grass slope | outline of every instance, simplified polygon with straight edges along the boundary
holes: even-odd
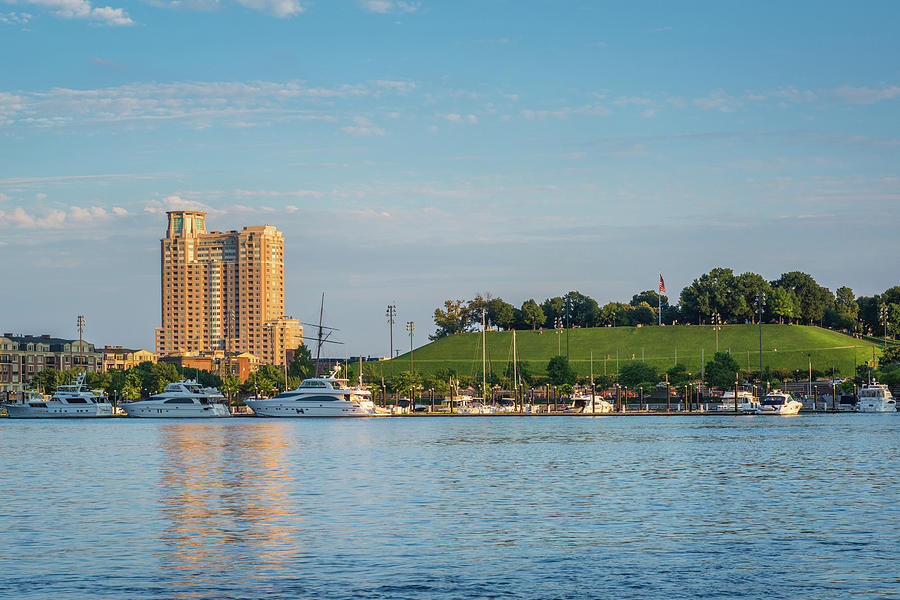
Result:
[[[716,351],[716,332],[711,326],[671,326],[667,327],[628,327],[571,329],[568,333],[570,363],[579,375],[588,375],[590,368],[590,359],[592,351],[594,374],[615,374],[617,353],[620,366],[631,360],[643,360],[663,372],[678,362],[692,372],[700,371],[701,355],[707,363]],[[762,326],[762,364],[771,368],[808,369],[807,354],[811,355],[813,368],[830,373],[832,367],[845,376],[853,374],[854,366],[872,359],[873,344],[834,331],[808,326],[771,324]],[[464,333],[438,340],[415,350],[413,356],[416,373],[427,374],[445,367],[455,369],[460,375],[481,376],[481,333]],[[533,375],[542,375],[550,358],[559,352],[566,356],[566,331],[559,335],[553,330],[516,332],[519,357]],[[743,369],[757,370],[759,366],[759,327],[754,325],[725,325],[719,333],[719,350],[731,352]],[[502,375],[512,359],[512,332],[487,332],[487,354],[493,371]],[[394,372],[410,370],[409,353],[395,359]],[[386,377],[390,370],[390,360],[379,363]]]

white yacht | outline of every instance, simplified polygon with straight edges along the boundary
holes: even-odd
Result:
[[[738,391],[737,400],[737,412],[743,414],[749,414],[758,412],[760,408],[760,402],[750,391]],[[734,412],[735,408],[735,397],[733,391],[725,391],[721,399],[721,403],[717,406],[717,411],[722,412]]]
[[[590,394],[579,393],[575,393],[571,395],[573,411],[588,414],[601,414],[613,412],[614,406],[600,395],[594,395],[593,400],[593,407],[591,406],[592,398]]]
[[[887,386],[882,384],[873,383],[873,384],[865,386],[860,390],[858,402],[856,408],[857,412],[884,413],[892,413],[897,411],[896,402]]]
[[[298,388],[286,391],[271,399],[258,399],[248,400],[247,404],[257,416],[270,417],[360,417],[376,415],[376,410],[369,391],[358,387],[347,387],[347,379],[328,378],[315,378],[303,380]]]
[[[93,391],[85,389],[84,381],[86,372],[81,372],[76,378],[74,383],[70,385],[60,385],[49,400],[44,400],[40,393],[32,390],[24,392],[24,401],[20,403],[3,403],[9,418],[78,418],[107,417],[112,416],[113,410],[111,405],[101,391]]]
[[[762,401],[760,406],[755,412],[759,414],[784,415],[797,415],[803,403],[794,399],[787,393],[777,390],[768,393]]]
[[[224,397],[216,388],[204,388],[195,380],[183,380],[168,384],[162,393],[156,394],[144,400],[125,403],[120,406],[129,417],[160,418],[202,418],[229,417],[230,413],[226,405],[219,401]]]

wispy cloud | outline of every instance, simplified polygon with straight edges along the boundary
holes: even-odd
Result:
[[[884,100],[888,100],[900,97],[900,86],[894,85],[884,85],[877,88],[843,86],[834,90],[833,95],[844,102],[856,104],[873,104]]]
[[[350,135],[365,136],[373,135],[378,136],[382,136],[386,133],[385,129],[373,125],[373,123],[368,119],[364,117],[354,117],[354,125],[350,125],[339,128],[341,131]]]
[[[134,23],[124,9],[107,6],[101,7],[95,7],[87,0],[3,0],[8,4],[18,3],[28,5],[42,10],[53,16],[65,19],[73,19],[88,20],[95,23],[110,26],[128,26]]]
[[[416,88],[415,82],[378,80],[359,84],[347,84],[325,87],[310,86],[301,81],[281,82],[195,82],[145,83],[95,89],[54,88],[48,91],[34,91],[0,92],[0,126],[46,127],[50,128],[92,123],[149,122],[165,120],[186,120],[194,122],[225,121],[249,125],[254,121],[280,119],[335,120],[337,116],[333,114],[335,102],[360,97],[380,97],[387,94],[408,94]]]
[[[105,223],[115,218],[129,216],[128,211],[120,207],[114,207],[110,210],[99,206],[89,206],[85,207],[73,206],[63,209],[55,207],[41,208],[28,208],[17,206],[8,211],[0,210],[0,227],[7,226],[24,229],[59,229],[71,226],[75,227],[94,226]]]
[[[438,115],[439,118],[446,120],[452,123],[462,124],[465,123],[474,124],[478,122],[477,116],[473,114],[467,114],[450,113],[446,114]]]
[[[415,2],[399,0],[358,0],[358,5],[368,12],[381,14],[396,13],[411,13],[417,11],[421,5],[419,2]]]
[[[32,19],[32,15],[29,13],[21,13],[11,12],[9,13],[0,13],[0,23],[11,25],[25,25]]]

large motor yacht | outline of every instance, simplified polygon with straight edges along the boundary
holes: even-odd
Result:
[[[737,400],[737,412],[743,414],[749,414],[758,412],[760,408],[760,402],[750,391],[738,391]],[[726,391],[723,395],[720,403],[716,409],[720,412],[735,412],[735,397],[733,391]]]
[[[362,417],[376,415],[376,409],[369,391],[358,387],[350,387],[346,386],[348,379],[327,378],[314,378],[303,380],[298,388],[286,391],[270,399],[253,399],[246,402],[256,416],[267,417]]]
[[[571,395],[572,405],[572,409],[576,412],[591,414],[601,414],[613,412],[615,406],[596,393],[592,399],[591,394],[579,393],[574,393]]]
[[[45,401],[37,391],[26,391],[24,395],[24,401],[20,403],[4,403],[9,418],[78,418],[107,417],[112,416],[113,412],[112,406],[101,391],[93,391],[85,389],[84,381],[86,373],[82,372],[76,378],[74,383],[70,385],[60,385],[50,399]]]
[[[125,403],[121,406],[128,416],[133,417],[158,418],[200,418],[229,417],[230,413],[226,405],[219,401],[224,397],[216,388],[204,388],[195,380],[184,380],[168,384],[162,393],[156,394],[144,400]]]
[[[873,383],[862,388],[859,393],[859,397],[856,409],[859,412],[884,413],[892,413],[897,411],[896,402],[887,386],[882,384]]]
[[[768,393],[762,401],[760,406],[756,413],[759,414],[782,415],[797,415],[802,406],[801,402],[794,399],[787,393],[776,390]]]

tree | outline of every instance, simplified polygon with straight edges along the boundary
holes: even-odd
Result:
[[[712,360],[708,362],[705,367],[705,371],[706,383],[714,387],[721,388],[728,388],[733,387],[734,383],[738,377],[740,370],[738,363],[730,353],[724,352],[716,352]]]
[[[752,272],[746,272],[734,277],[735,292],[738,299],[734,309],[734,317],[738,320],[750,320],[754,325],[756,322],[757,297],[763,293],[767,298],[771,296],[772,289],[770,284],[760,275]]]
[[[779,317],[779,323],[783,324],[787,318],[789,324],[796,316],[796,302],[794,294],[792,290],[785,288],[777,287],[772,290],[768,300],[768,310]]]
[[[782,274],[780,278],[772,283],[773,287],[788,289],[793,292],[797,302],[798,317],[804,320],[811,325],[815,322],[822,322],[825,309],[834,302],[834,297],[828,289],[818,285],[810,275],[797,271]]]
[[[284,389],[285,382],[284,375],[279,368],[271,364],[261,364],[254,373],[251,373],[240,389],[247,393],[254,393],[258,392],[266,394],[270,393],[277,389]]]
[[[739,307],[734,275],[732,269],[719,267],[713,269],[709,272],[694,280],[691,285],[683,289],[681,293],[681,304],[684,317],[692,321],[696,317],[698,325],[703,322],[704,317],[709,318],[713,313],[718,313],[725,322],[733,320]]]
[[[44,368],[33,375],[30,381],[30,386],[44,394],[54,394],[58,385],[59,377],[59,372],[52,368]]]
[[[646,302],[642,302],[637,306],[628,312],[627,315],[629,324],[634,325],[650,325],[655,324],[657,319],[656,314],[657,308],[651,306]]]
[[[554,328],[556,318],[564,318],[565,304],[565,300],[561,297],[553,297],[544,301],[540,306],[545,317],[544,325],[548,328]]]
[[[577,291],[570,291],[563,300],[568,300],[569,316],[569,325],[576,325],[580,327],[593,327],[599,322],[600,310],[598,303],[592,298]],[[565,305],[561,316],[565,317]]]
[[[241,383],[238,377],[233,373],[227,375],[222,386],[222,390],[227,395],[229,404],[231,404],[233,395],[239,392]]]
[[[610,302],[602,307],[600,313],[599,322],[604,325],[614,326],[627,324],[627,313],[633,308],[629,305],[617,302]]]
[[[490,322],[499,327],[507,329],[514,323],[515,317],[515,307],[499,298],[494,298],[487,303],[487,315]]]
[[[289,376],[296,377],[302,379],[313,377],[316,372],[315,364],[311,356],[311,350],[304,344],[302,344],[294,351],[292,359],[288,366],[288,372]]]
[[[658,373],[653,367],[646,363],[639,361],[629,361],[622,366],[619,373],[619,383],[628,387],[633,388],[642,383],[646,383],[650,382],[654,384],[658,381]]]
[[[132,368],[127,371],[121,393],[122,397],[127,400],[132,401],[140,399],[142,390],[141,379],[136,369]]]
[[[668,381],[672,387],[678,387],[682,386],[691,380],[691,376],[687,371],[685,365],[678,363],[666,371]]]
[[[576,376],[570,365],[568,360],[562,356],[556,356],[551,358],[547,366],[547,371],[549,382],[553,385],[559,386],[565,384],[571,385],[575,383]]]
[[[663,309],[667,308],[669,306],[668,297],[664,295],[660,298],[660,294],[654,290],[647,290],[634,295],[631,300],[630,305],[637,308],[642,302],[646,302],[650,306],[659,310],[660,302]]]
[[[391,391],[395,393],[408,394],[411,399],[415,397],[415,390],[422,386],[422,380],[420,374],[413,374],[408,371],[403,371],[394,376],[389,383]]]
[[[462,332],[467,330],[469,322],[470,314],[468,307],[462,300],[446,300],[444,303],[444,311],[439,308],[434,310],[434,321],[437,329],[434,334],[429,336],[429,339],[436,340],[446,336]]]
[[[540,306],[536,303],[534,299],[529,299],[523,303],[521,309],[522,319],[525,325],[530,325],[533,330],[545,322],[545,316]]]

